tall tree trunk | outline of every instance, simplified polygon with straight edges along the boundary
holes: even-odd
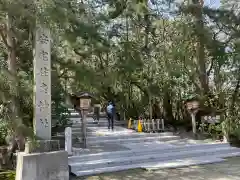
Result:
[[[230,110],[230,111],[233,116],[235,104],[239,96],[238,97],[240,86],[240,68],[239,66],[238,75],[237,82],[236,86],[232,95],[232,100]]]
[[[164,113],[164,118],[170,123],[172,123],[174,119],[172,109],[171,99],[168,88],[165,88],[163,103]]]
[[[16,40],[14,36],[13,29],[13,18],[11,15],[7,15],[6,20],[7,18],[6,29],[7,38],[8,54],[8,60],[7,58],[8,65],[8,69],[10,73],[10,78],[11,104],[11,113],[12,111],[11,117],[11,121],[13,128],[15,132],[12,136],[14,136],[11,141],[9,147],[9,149],[12,153],[15,149],[16,145],[13,144],[17,144],[18,150],[24,150],[25,141],[21,127],[22,123],[21,116],[20,118],[19,105],[18,98],[19,94],[18,90],[17,69],[16,46]]]
[[[8,15],[7,16],[7,30],[6,28],[7,33],[7,37],[8,53],[8,61],[7,59],[8,65],[8,69],[10,73],[10,75],[11,85],[10,83],[11,92],[13,95],[11,101],[11,105],[12,117],[15,118],[18,116],[17,98],[16,97],[18,96],[17,89],[17,80],[16,75],[17,77],[16,57],[15,44],[16,44],[15,39],[13,35],[12,24],[12,17]]]
[[[129,36],[129,26],[128,15],[127,13],[125,18],[126,32],[126,41],[124,46],[125,56],[125,60],[127,63],[129,56],[128,48]],[[129,112],[130,108],[130,104],[131,98],[130,92],[131,94],[131,82],[127,81],[127,88],[126,86],[128,96],[126,98],[126,108]],[[126,77],[129,79],[129,75],[130,76],[128,73]]]
[[[201,0],[192,0],[193,4],[197,5],[198,7],[195,12],[195,17],[196,19],[195,26],[197,34],[197,60],[199,71],[199,78],[201,86],[202,91],[202,95],[207,95],[209,92],[209,88],[208,77],[206,67],[205,53],[204,36],[204,32],[203,11],[202,13],[203,1]]]
[[[145,44],[144,48],[149,62],[150,61],[150,57],[149,40],[149,35],[151,22],[150,21],[148,11],[147,14],[144,15],[145,27]],[[152,119],[153,114],[152,111],[152,94],[150,90],[150,88],[152,84],[152,68],[150,64],[149,63],[148,72],[150,75],[150,81],[148,85],[149,87],[148,86],[149,91],[148,89],[149,105],[149,122],[147,123],[150,123]]]

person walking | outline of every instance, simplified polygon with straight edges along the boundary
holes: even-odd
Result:
[[[108,129],[112,128],[113,131],[114,127],[114,120],[115,108],[112,102],[109,102],[108,106],[107,107],[107,111],[108,125]]]

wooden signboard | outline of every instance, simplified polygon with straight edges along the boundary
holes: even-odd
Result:
[[[86,99],[82,98],[81,100],[80,98],[80,108],[84,109],[88,109],[90,107],[91,99]]]

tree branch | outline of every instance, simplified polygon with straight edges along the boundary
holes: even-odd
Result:
[[[65,75],[67,71],[67,69],[63,69],[65,70],[57,77],[62,78],[64,75],[64,79],[65,78],[64,74]]]
[[[209,77],[210,74],[212,69],[213,69],[214,61],[214,59],[212,57],[211,63],[207,71],[207,76]]]
[[[140,89],[145,95],[149,96],[149,93],[148,92],[139,82],[135,81],[131,81],[130,84],[133,85],[134,85]]]
[[[4,35],[4,31],[6,31],[6,26],[3,24],[1,24],[0,27],[0,35],[3,41],[3,42],[8,49],[10,49],[10,47],[7,42],[6,36]]]
[[[76,54],[84,59],[85,57],[86,59],[89,55],[90,53],[91,55],[91,52],[85,53],[87,52],[80,52],[76,49],[74,49],[75,54]]]
[[[240,67],[239,66],[238,75],[237,84],[235,88],[234,93],[232,95],[232,100],[230,113],[231,112],[235,111],[234,110],[234,106],[238,96],[237,97],[238,93],[238,92],[240,88],[240,73],[239,75],[240,71]]]

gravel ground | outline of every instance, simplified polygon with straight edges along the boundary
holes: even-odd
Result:
[[[71,177],[70,180],[240,180],[240,157],[234,157],[236,158],[231,158],[226,161],[221,163],[204,165],[198,166],[194,166],[182,168],[174,169],[164,169],[153,171],[147,171],[140,169],[125,171],[113,173],[103,174],[95,176],[85,177],[78,177],[80,178]]]

